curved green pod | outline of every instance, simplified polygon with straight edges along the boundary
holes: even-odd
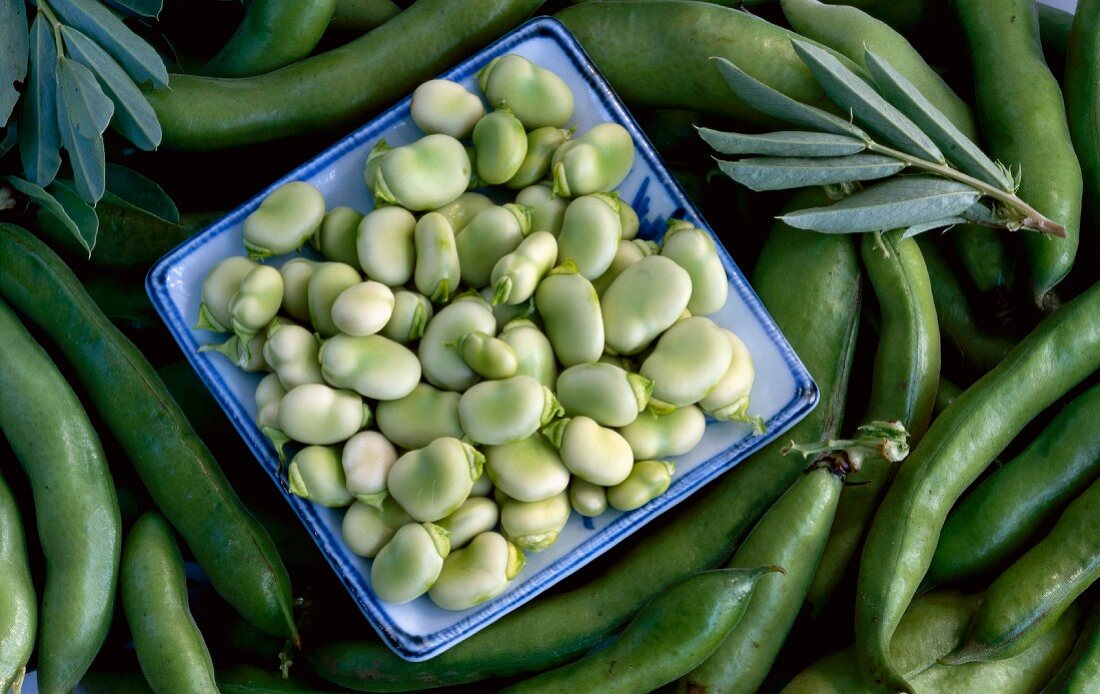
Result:
[[[630,475],[635,459],[630,444],[615,430],[602,427],[589,417],[577,416],[557,420],[543,430],[543,435],[557,447],[564,465],[574,476],[591,484],[607,487],[623,482]]]
[[[558,377],[556,394],[567,416],[585,416],[606,427],[625,427],[635,420],[640,412],[647,407],[653,387],[652,381],[639,374],[628,372],[617,366],[601,362],[593,364],[581,364],[564,369]]]
[[[546,333],[558,360],[566,367],[597,361],[603,352],[605,342],[603,322],[599,299],[590,281],[578,273],[570,263],[554,268],[539,284],[535,293],[535,305],[544,324]]]
[[[320,263],[304,257],[294,257],[285,262],[279,269],[283,278],[284,288],[282,309],[292,318],[298,321],[309,322],[309,313],[307,289],[313,273]]]
[[[373,181],[367,181],[375,197],[376,205],[391,204],[413,211],[426,211],[442,206],[458,198],[467,189],[473,168],[465,148],[456,138],[441,134],[431,134],[407,145],[393,148],[380,155]]]
[[[481,332],[491,335],[496,333],[496,322],[489,304],[479,297],[470,296],[455,301],[441,309],[428,324],[418,347],[418,353],[424,377],[428,382],[440,388],[458,391],[464,391],[477,382],[478,376],[449,345],[471,332]]]
[[[558,243],[556,238],[547,231],[535,231],[528,236],[512,251],[503,256],[494,264],[490,276],[490,280],[493,290],[492,299],[493,305],[502,304],[517,305],[529,300],[534,294],[539,283],[553,267],[558,257]]]
[[[326,212],[318,229],[310,238],[310,244],[328,260],[345,263],[356,267],[359,263],[357,244],[358,228],[365,216],[353,207],[339,206],[331,209]]]
[[[376,423],[382,434],[396,445],[406,449],[418,449],[426,446],[436,439],[442,437],[462,438],[464,434],[458,416],[459,393],[437,389],[425,383],[417,385],[409,395],[397,400],[378,402],[376,409]]]
[[[244,246],[251,258],[258,259],[292,252],[300,248],[320,227],[325,213],[325,201],[319,190],[311,184],[299,180],[280,186],[267,195],[258,208],[247,216],[243,223]]]
[[[520,205],[509,203],[504,205],[487,208],[476,215],[456,238],[456,244],[462,279],[469,287],[480,288],[489,286],[494,266],[500,259],[516,250],[531,229],[530,210]]]
[[[435,440],[422,449],[408,451],[396,460],[387,475],[387,487],[391,497],[415,520],[421,522],[435,522],[455,512],[468,497],[474,482],[482,473],[485,457],[471,445],[450,437],[443,437]]]
[[[367,430],[355,434],[344,443],[340,456],[347,491],[359,501],[369,505],[378,505],[386,496],[387,475],[398,457],[396,449],[391,441],[377,431]]]
[[[567,493],[563,492],[543,500],[532,502],[523,502],[505,497],[500,500],[500,524],[505,536],[523,550],[535,552],[543,550],[553,544],[568,520],[571,508]]]
[[[1083,693],[1097,690],[1100,685],[1100,609],[1094,607],[1092,613],[1082,631],[1073,650],[1044,690],[1053,694]]]
[[[275,323],[268,330],[263,349],[264,358],[269,367],[277,376],[283,387],[288,390],[309,383],[322,383],[324,379],[318,356],[319,352],[319,342],[316,336],[301,326],[294,324]]]
[[[357,229],[356,244],[358,263],[368,278],[391,287],[407,284],[413,277],[416,263],[415,235],[416,220],[413,214],[401,207],[391,206],[372,210],[361,221]]]
[[[688,407],[678,408],[667,414],[659,414],[647,409],[639,413],[634,421],[618,430],[629,445],[635,459],[658,459],[682,455],[693,449],[701,440],[705,432],[706,419],[699,407],[693,405]]]
[[[357,500],[349,506],[342,521],[342,536],[349,549],[357,555],[367,558],[373,558],[393,537],[400,528],[412,521],[411,517],[391,498],[387,496],[376,505],[368,504]]]
[[[258,0],[249,5],[242,21],[230,39],[202,69],[201,74],[222,77],[242,77],[264,74],[306,58],[318,44],[332,20],[337,1],[331,0],[303,3],[280,0]]]
[[[662,242],[661,255],[672,260],[686,271],[691,280],[691,296],[686,308],[694,315],[708,315],[720,310],[725,303],[728,295],[729,281],[712,237],[704,231],[687,222],[680,220],[670,220]]]
[[[668,489],[675,471],[674,462],[665,460],[642,460],[636,462],[627,477],[621,482],[607,488],[607,497],[609,505],[620,511],[629,511],[639,508],[663,493]]]
[[[531,231],[547,231],[556,237],[559,235],[565,210],[568,204],[568,199],[555,195],[550,185],[543,183],[537,183],[523,189],[517,193],[515,203],[531,208]]]
[[[691,317],[676,323],[661,335],[652,351],[642,363],[639,374],[653,381],[653,398],[680,408],[700,401],[719,383],[727,372],[733,356],[733,348],[726,334],[709,319],[704,317]]]
[[[34,586],[28,564],[23,526],[19,511],[14,498],[5,480],[0,476],[0,578],[6,588],[0,596],[0,691],[7,691],[14,683],[18,690],[34,647],[37,624],[37,605]]]
[[[530,502],[543,500],[561,493],[569,484],[570,474],[557,450],[540,434],[536,433],[521,439],[507,444],[488,446],[485,450],[485,470],[495,487],[517,501]]]
[[[452,549],[457,549],[466,545],[475,537],[496,527],[499,519],[499,509],[497,505],[492,499],[473,495],[472,489],[471,496],[464,501],[461,506],[448,516],[435,523],[450,533],[450,540]]]
[[[558,256],[562,262],[572,261],[576,266],[579,273],[590,280],[594,280],[603,274],[610,266],[622,236],[622,224],[619,214],[620,205],[616,196],[604,194],[590,194],[577,197],[570,201],[565,211],[558,239]]]
[[[574,104],[572,92],[562,79],[554,73],[517,54],[508,54],[494,59],[478,73],[478,83],[492,106],[497,107],[506,103],[527,130],[532,130],[545,126],[562,127],[572,118]]]
[[[298,386],[288,391],[279,403],[278,418],[279,430],[292,440],[309,445],[331,445],[348,439],[371,421],[371,412],[369,407],[356,392],[335,389],[323,384],[313,383]]]
[[[572,136],[572,130],[567,130],[550,126],[545,126],[531,130],[526,135],[527,140],[525,156],[518,169],[504,184],[509,188],[520,189],[537,183],[546,178],[549,172],[552,156],[555,150]]]
[[[497,532],[484,532],[473,538],[465,548],[453,550],[445,559],[440,574],[429,591],[429,596],[436,605],[449,610],[461,610],[470,608],[487,601],[502,593],[523,567],[525,563],[525,556],[517,547]]]
[[[322,342],[318,355],[322,374],[327,382],[335,387],[353,390],[367,398],[378,400],[395,400],[409,395],[420,381],[421,365],[415,354],[406,347],[380,335],[354,336],[339,334]]]
[[[580,136],[561,145],[554,153],[551,165],[554,194],[568,197],[575,197],[614,190],[626,177],[632,167],[634,158],[634,143],[628,131],[616,123],[600,123]]]
[[[350,505],[355,500],[347,487],[341,459],[341,450],[332,446],[313,445],[304,447],[292,458],[287,470],[290,492],[297,496],[330,508],[342,508]]]
[[[401,604],[411,601],[427,592],[440,574],[444,560],[450,550],[446,531],[430,523],[409,523],[398,530],[393,537],[376,555],[371,567],[371,586],[378,597],[385,602]]]
[[[453,231],[444,217],[438,213],[430,212],[420,218],[415,225],[414,238],[416,258],[415,262],[414,281],[417,291],[428,297],[434,302],[445,303],[455,294],[461,280],[460,260]]]
[[[518,357],[516,375],[525,375],[533,377],[546,387],[553,389],[556,385],[558,374],[557,363],[550,341],[534,322],[526,319],[516,319],[505,324],[499,338],[513,347]]]
[[[502,185],[519,172],[527,153],[528,139],[523,125],[508,105],[502,102],[494,111],[482,117],[474,127],[472,139],[476,155],[475,164],[476,175],[488,185]]]
[[[619,354],[630,355],[640,353],[655,339],[678,321],[693,296],[693,282],[688,272],[675,262],[662,255],[649,255],[626,267],[610,284],[600,299],[607,348]]]
[[[555,417],[561,414],[561,407],[551,390],[530,376],[519,375],[505,379],[478,383],[463,393],[459,402],[459,417],[463,430],[470,439],[480,444],[491,445],[502,445],[529,437]]]
[[[258,265],[244,256],[230,256],[217,262],[204,278],[200,290],[200,305],[196,328],[217,332],[230,332],[233,317],[230,311],[230,301],[237,292],[244,277]]]
[[[341,263],[326,261],[315,268],[307,286],[307,299],[310,321],[314,329],[323,337],[329,337],[341,332],[333,319],[332,308],[338,296],[347,289],[361,282],[360,274],[354,267]]]
[[[414,291],[400,289],[393,293],[394,299],[393,308],[389,321],[382,327],[380,334],[400,344],[406,344],[419,340],[423,335],[428,322],[432,319],[434,312],[431,301],[424,295]]]
[[[427,134],[445,134],[459,140],[470,138],[476,124],[485,114],[485,109],[480,98],[461,85],[452,81],[443,79],[433,79],[422,83],[413,91],[410,104],[410,115],[415,124]]]
[[[382,283],[372,280],[368,280],[349,287],[340,293],[333,302],[331,311],[333,323],[342,334],[358,337],[372,335],[379,332],[389,321],[393,312],[395,300],[393,291]]]

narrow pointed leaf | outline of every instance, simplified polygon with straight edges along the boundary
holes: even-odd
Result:
[[[134,82],[118,64],[101,48],[80,31],[68,26],[62,26],[61,31],[67,51],[72,58],[92,71],[97,77],[103,90],[115,105],[115,123],[118,130],[139,148],[152,151],[160,144],[162,132],[156,114]]]
[[[77,229],[76,241],[87,251],[89,258],[96,244],[99,222],[96,213],[93,207],[80,197],[73,187],[74,182],[58,179],[51,184],[50,191],[64,209],[68,216],[74,223]]]
[[[93,204],[101,198],[105,188],[105,163],[104,146],[102,134],[110,121],[114,106],[103,92],[91,71],[72,59],[61,57],[59,65],[58,88],[58,125],[74,174],[76,189],[84,200]]]
[[[870,50],[865,50],[865,61],[882,95],[921,128],[939,147],[950,162],[966,173],[1010,192],[1014,190],[1011,176],[993,161],[971,140],[964,134],[911,83],[907,78]]]
[[[828,97],[838,105],[851,111],[855,120],[879,136],[888,144],[909,154],[937,162],[944,161],[943,154],[920,128],[878,94],[865,82],[826,51],[805,41],[792,39],[795,50],[808,67]]]
[[[26,196],[33,202],[39,205],[45,213],[53,216],[68,233],[79,242],[84,238],[79,227],[60,202],[47,190],[27,180],[13,176],[7,176],[2,179],[18,192]]]
[[[173,224],[179,224],[179,212],[174,202],[158,184],[135,171],[120,165],[108,162],[106,166],[106,192],[103,199],[116,205],[149,215]]]
[[[151,80],[155,86],[166,86],[168,79],[167,70],[159,54],[143,39],[131,30],[105,6],[95,0],[51,0],[50,5],[66,24],[73,26],[94,40],[121,65],[134,81],[140,85]]]
[[[163,6],[163,0],[107,0],[111,5],[131,15],[154,18],[158,18]]]
[[[907,227],[959,215],[979,200],[979,192],[963,183],[933,176],[901,176],[869,187],[829,206],[805,209],[780,216],[781,220],[793,227],[829,233],[857,233]]]
[[[61,145],[57,114],[57,72],[58,58],[54,36],[47,20],[40,13],[32,24],[30,38],[30,65],[28,86],[22,101],[18,136],[20,153],[27,179],[40,187],[48,185],[56,175],[61,163],[60,149]]]
[[[0,128],[6,125],[19,98],[19,93],[13,85],[17,82],[22,82],[27,75],[29,42],[28,24],[23,0],[0,0]]]
[[[754,108],[766,114],[793,124],[824,132],[867,140],[868,136],[858,127],[848,121],[822,110],[799,102],[787,96],[747,74],[727,59],[718,57],[716,61],[725,81],[739,97]]]
[[[891,157],[873,154],[856,154],[840,157],[814,158],[760,157],[745,159],[736,162],[719,161],[719,168],[734,180],[755,191],[778,190],[817,185],[827,185],[852,181],[861,181],[881,178],[895,174],[905,168],[905,164]]]
[[[992,209],[979,201],[959,215],[963,217],[968,221],[989,224],[996,224],[998,221]]]
[[[960,216],[955,216],[909,226],[902,234],[901,239],[913,237],[925,232],[935,229],[949,227],[958,224],[965,224],[967,220]]]
[[[863,140],[847,136],[826,133],[799,131],[784,131],[755,135],[726,132],[701,127],[697,129],[700,137],[719,153],[744,155],[749,154],[802,157],[825,157],[849,155],[863,151],[867,147]]]

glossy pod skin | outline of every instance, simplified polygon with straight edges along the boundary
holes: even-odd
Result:
[[[1094,423],[1100,420],[1100,386],[1094,386],[1068,404],[1027,447],[1022,453],[996,470],[953,509],[942,529],[924,584],[929,586],[971,578],[1005,568],[1012,558],[1039,539],[1039,534],[1052,517],[1100,476],[1100,433]],[[998,518],[997,525],[984,525],[981,519]]]
[[[940,367],[940,338],[931,286],[920,249],[912,239],[901,239],[898,230],[879,235],[865,234],[861,244],[863,263],[880,304],[880,337],[875,359],[870,397],[861,422],[900,421],[909,433],[909,446],[914,449],[928,427],[938,387]],[[897,466],[880,456],[866,459],[862,470],[848,477],[851,484],[843,488],[832,532],[807,597],[816,611],[827,603],[848,569]]]
[[[170,89],[146,91],[164,131],[163,146],[177,149],[217,149],[354,124],[372,112],[403,97],[419,83],[434,76],[526,19],[542,3],[538,0],[476,0],[457,4],[446,0],[420,0],[382,26],[345,45],[266,74],[240,79],[221,79],[176,75],[170,78]],[[372,75],[369,88],[363,88],[363,75]],[[421,47],[410,55],[408,46]]]
[[[170,527],[163,517],[155,513],[146,513],[137,520],[127,537],[122,559],[120,583],[120,596],[134,640],[135,650],[145,679],[154,692],[218,692],[214,671],[209,651],[189,610],[183,559]]]
[[[1074,146],[1080,162],[1084,178],[1085,202],[1094,219],[1100,211],[1100,115],[1096,106],[1100,101],[1100,81],[1096,78],[1100,71],[1100,4],[1094,0],[1081,0],[1077,5],[1069,38],[1065,73],[1063,78],[1067,115]]]
[[[290,578],[268,534],[247,510],[225,478],[208,448],[199,438],[146,359],[104,316],[60,259],[28,233],[13,226],[0,226],[0,293],[52,337],[73,366],[81,385],[130,459],[157,506],[179,532],[217,590],[245,619],[270,635],[297,638],[292,618]],[[127,407],[117,407],[119,401],[130,403]]]
[[[856,625],[862,672],[868,681],[910,692],[910,685],[892,667],[887,650],[890,636],[928,567],[935,549],[935,542],[949,511],[961,494],[1032,418],[1100,366],[1100,327],[1094,319],[1100,308],[1100,284],[1096,284],[1047,319],[1017,345],[1002,362],[963,393],[932,425],[921,444],[910,456],[890,488],[872,524],[863,551],[858,585]]]
[[[37,604],[34,586],[28,564],[23,526],[18,507],[7,483],[0,476],[0,580],[6,588],[0,596],[0,691],[8,691],[14,682],[21,682],[34,645],[37,623]]]
[[[334,683],[364,691],[403,691],[465,683],[544,670],[579,657],[619,629],[642,605],[667,586],[694,571],[715,567],[728,558],[730,549],[800,474],[805,466],[779,454],[782,444],[773,443],[723,476],[701,496],[647,532],[647,540],[578,588],[540,599],[512,613],[425,664],[404,662],[376,639],[314,645],[306,654],[315,672]],[[796,230],[778,224],[769,237],[751,282],[822,391],[820,404],[787,434],[800,440],[818,440],[833,434],[841,418],[859,313],[860,280],[857,256],[850,239]],[[808,192],[795,198],[802,207],[822,204],[823,196]],[[795,272],[803,279],[796,284],[788,280]],[[591,617],[579,621],[574,616],[582,611]],[[812,323],[803,319],[808,313],[817,317]]]
[[[621,634],[608,648],[575,662],[521,682],[503,691],[511,693],[526,692],[567,693],[581,690],[620,693],[651,691],[675,679],[709,656],[739,624],[758,581],[767,574],[781,570],[776,566],[748,569],[730,569],[700,572],[669,586],[642,609]]]
[[[1100,686],[1100,609],[1094,607],[1092,613],[1082,631],[1072,652],[1044,690],[1053,694],[1084,694]]]
[[[599,299],[590,281],[578,273],[570,263],[555,268],[539,284],[535,294],[535,305],[544,324],[546,333],[558,360],[566,367],[597,361],[603,352],[605,341],[603,322]]]
[[[1009,167],[1022,167],[1023,177],[1018,194],[1046,216],[1065,226],[1066,238],[1047,239],[1035,233],[1023,237],[1035,300],[1040,307],[1052,306],[1048,293],[1066,276],[1073,264],[1078,244],[1083,187],[1081,169],[1071,142],[1061,89],[1045,63],[1039,40],[1035,3],[1028,0],[976,0],[953,5],[969,46],[979,118],[991,154]]]
[[[35,503],[38,532],[47,565],[47,574],[38,621],[38,685],[43,692],[67,692],[73,689],[92,662],[104,641],[111,622],[121,543],[121,521],[115,490],[100,441],[81,405],[65,378],[7,305],[0,302],[0,338],[5,346],[0,361],[0,426],[30,482]]]
[[[1013,564],[989,586],[984,600],[969,628],[966,641],[959,650],[943,661],[952,664],[1011,657],[1028,648],[1054,625],[1076,598],[1100,578],[1100,536],[1096,531],[1100,524],[1100,483],[1095,482],[1067,507],[1048,535]]]
[[[323,0],[319,2],[301,3],[282,0],[260,0],[249,6],[244,18],[231,38],[201,70],[201,74],[222,77],[241,77],[266,73],[305,58],[309,55],[320,40],[333,16],[337,0]]]
[[[763,576],[753,592],[738,627],[708,659],[685,676],[683,681],[688,691],[715,692],[756,692],[768,674],[799,612],[828,538],[843,484],[843,476],[824,464],[809,469],[766,513],[736,550],[727,566],[742,568],[764,564],[784,567],[784,574]]]

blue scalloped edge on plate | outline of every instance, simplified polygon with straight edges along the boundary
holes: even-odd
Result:
[[[287,182],[325,176],[325,181],[332,179],[331,169],[354,153],[364,154],[382,135],[409,130],[408,97],[274,183],[222,219],[169,253],[152,268],[145,283],[152,302],[194,368],[306,527],[344,585],[385,643],[401,657],[414,662],[429,659],[494,622],[576,571],[794,425],[817,404],[819,390],[719,240],[661,162],[658,154],[568,30],[554,18],[540,17],[531,20],[440,77],[469,85],[488,60],[511,51],[522,52],[539,41],[540,50],[560,53],[588,93],[577,96],[578,108],[590,102],[604,120],[614,120],[628,129],[635,141],[636,157],[632,178],[642,164],[647,170],[640,180],[624,182],[622,189],[635,188],[629,199],[642,220],[639,238],[660,238],[665,220],[673,215],[688,220],[713,235],[732,290],[726,307],[736,304],[737,320],[735,332],[756,336],[757,346],[751,345],[759,374],[752,393],[754,404],[772,397],[761,377],[760,353],[767,351],[789,393],[766,419],[766,435],[754,436],[747,425],[709,421],[703,443],[711,452],[685,472],[679,469],[668,492],[628,514],[610,511],[595,520],[573,516],[561,536],[580,537],[574,546],[543,562],[553,549],[529,555],[530,563],[543,561],[537,571],[523,573],[500,597],[469,610],[447,614],[423,598],[407,605],[395,606],[379,602],[369,587],[367,561],[355,556],[344,546],[334,512],[292,495],[280,477],[274,450],[252,420],[252,394],[234,391],[232,381],[241,389],[250,375],[235,374],[222,357],[196,351],[207,334],[190,328],[194,316],[183,308],[197,304],[198,266],[227,245],[234,233],[239,240],[241,223],[272,189]],[[673,209],[650,213],[659,193]],[[721,325],[728,318],[723,311],[714,318]]]

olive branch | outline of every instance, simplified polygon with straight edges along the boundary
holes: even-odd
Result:
[[[719,168],[732,179],[756,191],[843,184],[857,191],[830,205],[797,211],[778,217],[790,226],[827,233],[859,233],[904,228],[903,238],[958,223],[970,223],[1011,230],[1026,229],[1064,238],[1064,227],[1039,212],[1016,195],[1022,174],[990,159],[905,77],[871,50],[864,50],[869,80],[853,72],[829,52],[807,41],[791,38],[793,47],[829,99],[851,116],[847,119],[797,101],[750,76],[725,58],[716,58],[721,74],[734,92],[755,110],[805,129],[752,135],[698,128],[701,137],[720,154],[755,155],[735,161],[718,160]],[[864,189],[857,184],[864,181],[878,181]]]

